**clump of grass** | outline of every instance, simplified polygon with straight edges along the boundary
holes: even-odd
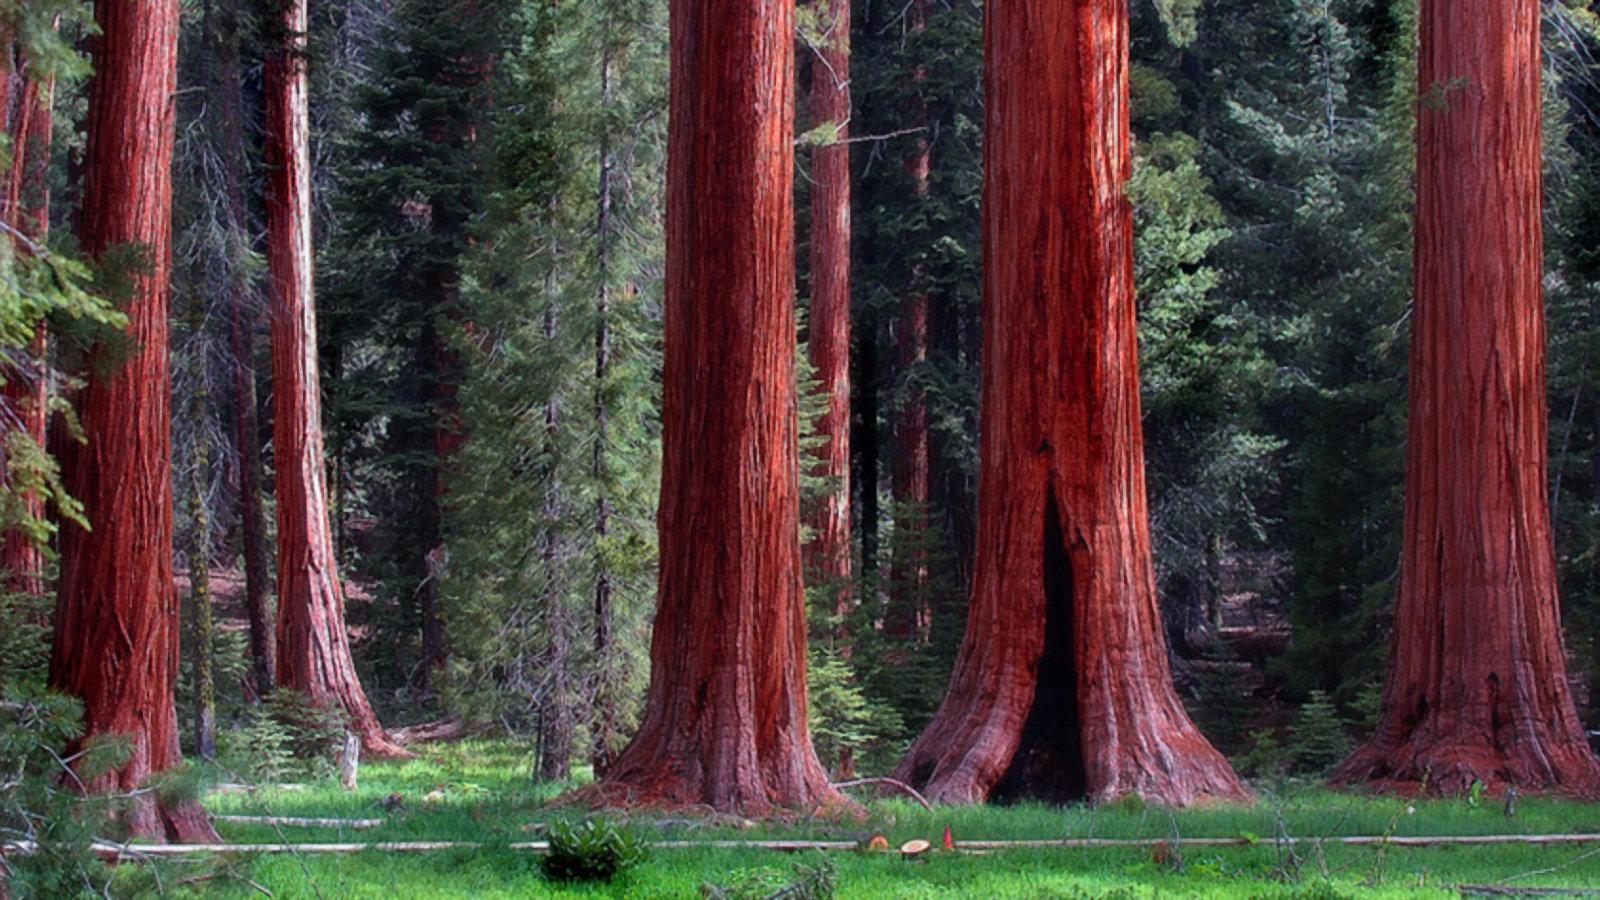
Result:
[[[541,861],[541,867],[546,877],[555,882],[590,882],[609,883],[625,871],[644,861],[648,856],[648,843],[642,836],[603,819],[587,819],[579,822],[556,822],[550,826],[548,835],[549,849]]]

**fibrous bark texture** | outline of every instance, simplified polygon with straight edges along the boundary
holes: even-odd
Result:
[[[373,711],[355,672],[345,625],[345,601],[330,533],[324,466],[313,278],[309,129],[305,46],[306,0],[282,0],[283,45],[270,53],[266,64],[268,260],[272,289],[272,362],[274,386],[274,452],[278,538],[277,686],[301,692],[317,703],[344,710],[368,755],[395,757],[412,755],[390,740]]]
[[[663,427],[663,481],[659,520],[661,567],[650,686],[642,728],[591,796],[605,803],[709,805],[720,811],[763,816],[776,807],[809,808],[829,795],[827,778],[812,747],[806,719],[806,628],[800,572],[793,199],[793,0],[673,0]]]
[[[50,222],[48,177],[52,135],[54,80],[31,70],[30,61],[23,57],[6,66],[4,91],[0,91],[0,113],[11,142],[11,165],[4,188],[4,209],[0,209],[0,219],[25,240],[39,246],[47,242]],[[34,341],[0,389],[0,453],[8,432],[19,429],[38,447],[46,445],[50,385],[47,366],[47,331],[41,322]],[[35,540],[19,531],[0,536],[0,568],[8,577],[7,589],[37,595],[45,593],[43,550]],[[44,516],[42,499],[31,495],[26,498],[30,515],[36,519]],[[19,240],[13,240],[14,253],[33,252]],[[0,45],[0,54],[14,52],[8,40]],[[0,458],[0,478],[6,477],[4,461]]]
[[[1380,726],[1373,740],[1335,773],[1342,783],[1373,781],[1456,793],[1479,781],[1492,788],[1555,789],[1587,795],[1600,794],[1600,767],[1587,745],[1570,693],[1563,650],[1547,484],[1545,333],[1542,292],[1540,4],[1534,0],[1466,4],[1423,0],[1420,17],[1421,38],[1417,233],[1405,535],[1394,642]]]
[[[87,784],[91,792],[134,791],[152,776],[181,764],[173,690],[179,664],[179,603],[173,580],[171,456],[168,353],[171,187],[179,0],[98,0],[94,12],[100,32],[90,43],[95,69],[89,93],[81,240],[85,253],[97,259],[118,248],[139,250],[147,262],[127,276],[128,346],[110,350],[81,393],[79,412],[87,443],[70,445],[63,459],[65,486],[84,506],[92,531],[67,522],[61,530],[62,565],[50,676],[52,687],[82,699],[86,739],[120,738],[130,751],[126,765]],[[173,804],[148,791],[131,800],[124,820],[133,835],[149,839],[213,842],[218,839],[198,804]]]
[[[851,189],[849,123],[851,117],[849,0],[818,0],[824,24],[824,42],[812,50],[810,111],[815,122],[837,124],[837,143],[815,148],[812,157],[812,209],[810,243],[810,277],[809,354],[820,390],[829,404],[816,428],[825,441],[819,451],[814,471],[831,482],[831,490],[818,506],[812,521],[813,536],[806,548],[807,575],[835,592],[834,605],[842,609],[850,602],[847,587],[851,577],[850,440],[851,412]]]
[[[1156,602],[1143,471],[1132,245],[1132,211],[1123,189],[1131,171],[1128,108],[1128,8],[1118,0],[996,0],[986,7],[987,93],[983,421],[979,545],[969,628],[946,701],[900,768],[899,776],[938,801],[966,803],[1019,798],[1104,800],[1130,793],[1171,806],[1247,796],[1226,762],[1190,722],[1172,687]]]

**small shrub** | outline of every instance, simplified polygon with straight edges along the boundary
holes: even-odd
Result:
[[[37,842],[38,853],[10,856],[0,861],[0,896],[8,890],[17,898],[101,895],[111,879],[112,870],[101,862],[92,847],[95,840],[111,832],[111,816],[121,798],[104,795],[82,796],[68,785],[72,778],[62,764],[68,747],[82,735],[82,708],[78,700],[48,692],[38,685],[0,684],[0,839]],[[75,777],[91,780],[126,763],[130,750],[126,742],[108,738],[88,743],[76,758]]]
[[[1273,730],[1265,729],[1251,733],[1251,749],[1236,760],[1236,768],[1247,777],[1273,779],[1282,778],[1291,766],[1288,752],[1284,749]]]
[[[602,819],[589,819],[579,822],[559,822],[551,824],[548,836],[549,850],[540,862],[545,878],[559,882],[610,882],[623,872],[643,861],[648,855],[648,846],[641,836]]]
[[[1348,756],[1352,748],[1342,717],[1326,692],[1313,690],[1310,700],[1302,706],[1295,719],[1289,749],[1297,770],[1309,774],[1323,774]]]
[[[272,693],[243,728],[219,735],[223,760],[227,766],[258,781],[267,782],[295,779],[317,779],[330,777],[334,772],[346,729],[346,720],[342,711],[323,708],[298,692],[280,689]]]
[[[49,630],[43,623],[48,622],[50,602],[47,598],[0,589],[0,684],[14,684],[30,680],[43,681],[49,653]]]

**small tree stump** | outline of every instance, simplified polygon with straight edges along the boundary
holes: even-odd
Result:
[[[357,787],[361,748],[361,737],[356,731],[347,731],[339,760],[340,782],[345,791],[355,791]]]

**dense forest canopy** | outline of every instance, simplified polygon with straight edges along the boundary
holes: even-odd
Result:
[[[193,757],[245,769],[271,733],[314,757],[348,730],[366,758],[412,758],[415,733],[492,734],[523,743],[535,775],[593,806],[705,806],[744,817],[845,803],[839,783],[887,774],[934,801],[1249,801],[1252,783],[1288,774],[1445,792],[1514,788],[1600,795],[1600,770],[1586,738],[1600,727],[1600,17],[1590,0],[588,0],[0,0],[0,711],[67,696],[55,726],[88,794],[133,794],[119,818],[132,835],[183,842],[215,837],[192,791],[140,791]]]

